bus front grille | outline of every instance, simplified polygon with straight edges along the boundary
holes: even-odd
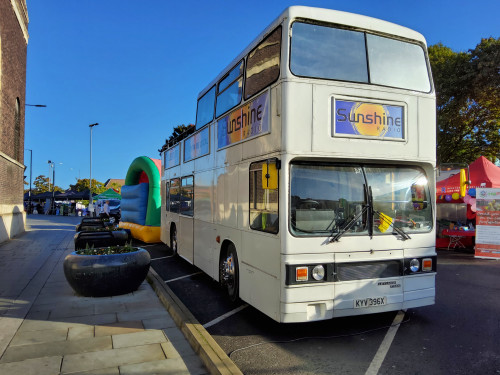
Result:
[[[336,264],[335,281],[348,281],[368,279],[398,277],[403,275],[403,266],[401,261],[397,260],[390,260],[386,261],[353,263],[344,263]]]

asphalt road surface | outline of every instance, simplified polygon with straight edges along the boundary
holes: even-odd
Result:
[[[472,253],[438,250],[437,296],[435,305],[405,311],[334,319],[320,322],[293,324],[279,324],[243,302],[231,303],[216,282],[180,257],[173,257],[169,248],[164,244],[144,245],[152,256],[152,266],[155,270],[242,371],[246,375],[281,374],[500,374],[500,261],[494,260],[475,259]]]

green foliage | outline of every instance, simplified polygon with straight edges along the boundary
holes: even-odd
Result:
[[[441,44],[430,46],[428,50],[436,89],[437,103],[437,157],[438,163],[470,163],[482,155],[493,161],[500,157],[500,38],[483,39],[474,49],[467,52],[455,52]]]
[[[74,251],[79,255],[103,255],[120,254],[134,252],[138,250],[138,248],[133,247],[131,243],[127,243],[123,246],[112,246],[100,248],[94,248],[94,246],[91,247],[87,244],[85,249],[81,249]]]
[[[33,182],[32,193],[33,195],[42,193],[52,191],[52,186],[51,184],[49,188],[49,178],[44,176],[45,175],[38,175]],[[60,187],[55,185],[54,190],[60,192],[64,192],[64,190]]]
[[[49,178],[44,176],[45,175],[38,175],[33,182],[33,186],[34,186],[32,190],[34,194],[37,194],[50,191],[49,190]]]
[[[158,150],[160,153],[179,142],[187,137],[195,131],[195,125],[193,124],[186,125],[182,124],[175,127],[174,127],[172,135],[167,139],[165,140],[165,144],[163,145],[161,149]]]
[[[74,184],[70,184],[70,189],[76,191],[80,192],[88,190],[90,188],[89,183],[89,179],[77,179],[77,182]],[[94,179],[92,179],[92,192],[95,193],[99,194],[107,190],[107,188],[105,188],[104,183],[97,181]]]

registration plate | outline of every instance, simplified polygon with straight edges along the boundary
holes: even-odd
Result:
[[[387,304],[387,297],[375,297],[373,298],[368,298],[358,299],[354,300],[354,307],[357,308],[364,308],[371,307],[382,306]]]

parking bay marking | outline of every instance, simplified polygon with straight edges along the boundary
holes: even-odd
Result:
[[[243,304],[237,308],[224,314],[217,318],[211,321],[204,324],[203,326],[205,329],[210,327],[233,315],[237,313],[250,305],[246,304]]]
[[[203,272],[199,271],[201,272],[195,272],[197,273],[190,274],[175,278],[174,279],[166,280],[165,283],[169,283],[175,281],[190,277],[190,276],[199,275],[197,274],[202,274]]]
[[[400,325],[405,315],[406,310],[400,310],[394,319],[381,344],[370,365],[365,374],[366,375],[377,375],[380,368],[385,358]]]

